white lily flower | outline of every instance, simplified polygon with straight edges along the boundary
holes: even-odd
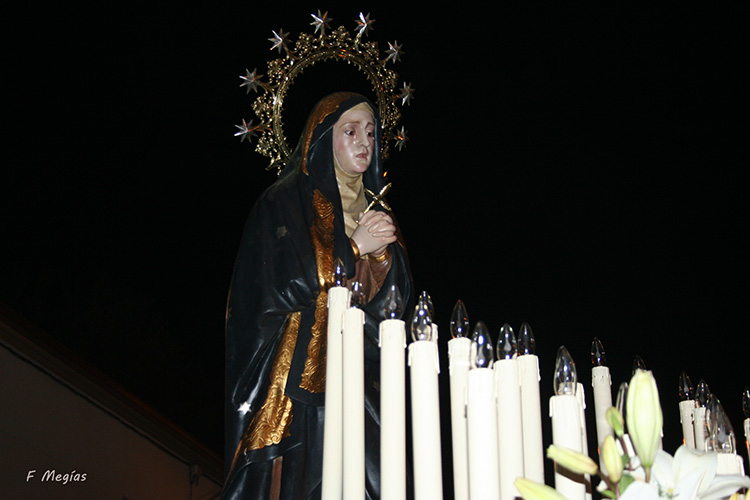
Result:
[[[669,498],[673,500],[716,500],[725,499],[742,488],[750,488],[750,477],[738,475],[716,475],[717,459],[716,453],[699,453],[682,445],[673,457],[661,449],[657,453],[651,471],[651,479],[649,483],[643,482],[644,476],[642,469],[633,472],[637,480],[628,487],[619,500],[657,500],[663,498]]]

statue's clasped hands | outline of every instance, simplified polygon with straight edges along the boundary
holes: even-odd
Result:
[[[396,227],[391,216],[384,212],[372,210],[359,215],[358,222],[358,226],[352,235],[352,239],[356,244],[359,249],[360,255],[363,256],[370,254],[377,257],[383,255],[389,244],[397,241],[396,231]]]

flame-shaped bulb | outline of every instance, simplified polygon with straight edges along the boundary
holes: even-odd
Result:
[[[396,285],[392,285],[389,289],[384,302],[384,309],[383,311],[385,319],[400,319],[403,311],[403,302],[402,297],[398,288]]]
[[[577,386],[577,373],[575,363],[568,351],[563,345],[558,349],[554,375],[554,390],[556,395],[575,395]]]
[[[685,371],[682,371],[680,375],[679,380],[678,394],[680,401],[693,400],[695,399],[695,390],[690,379]]]
[[[419,297],[411,324],[411,333],[413,341],[429,340],[433,340],[432,318],[430,310],[430,303],[428,302],[429,296],[424,293]]]
[[[534,354],[536,349],[535,338],[531,328],[527,322],[522,322],[517,339],[517,349],[519,355]]]
[[[705,407],[710,399],[711,393],[707,384],[705,380],[701,379],[695,391],[695,399],[698,406]]]
[[[494,361],[494,356],[492,344],[488,329],[481,320],[475,326],[471,338],[472,342],[470,350],[470,366],[477,368],[491,368]]]
[[[593,366],[597,367],[606,365],[606,354],[604,350],[603,346],[600,340],[595,337],[592,342],[591,351],[591,358]]]
[[[643,370],[647,370],[645,363],[643,359],[640,355],[636,355],[634,361],[633,365],[632,374],[634,375],[635,373],[638,369]]]
[[[750,419],[750,386],[746,386],[743,392],[742,397],[742,406],[745,417]]]
[[[425,303],[431,318],[435,318],[435,313],[433,303],[430,296],[429,295],[426,291],[422,291],[420,297]]]
[[[505,323],[502,327],[498,338],[496,351],[498,359],[512,359],[517,354],[516,339],[515,334],[509,324]]]
[[[333,278],[332,280],[333,286],[337,286],[342,287],[346,286],[346,269],[344,264],[341,258],[337,258],[334,264],[333,273]]]
[[[363,308],[365,300],[365,294],[363,286],[360,282],[356,281],[352,281],[350,285],[351,297],[351,306],[359,309]]]
[[[716,396],[712,394],[707,404],[706,421],[710,445],[706,446],[718,453],[736,453],[736,439],[734,430],[724,409]]]
[[[452,338],[465,338],[469,336],[469,330],[470,326],[466,309],[464,303],[460,300],[458,300],[453,309],[450,322],[450,329]]]

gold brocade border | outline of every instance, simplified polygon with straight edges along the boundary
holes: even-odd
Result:
[[[314,216],[310,231],[310,238],[313,246],[317,267],[319,289],[314,316],[315,320],[311,330],[312,337],[308,346],[307,356],[299,387],[313,393],[321,393],[325,391],[326,367],[327,331],[327,291],[330,284],[333,269],[334,221],[334,212],[333,205],[316,189],[313,198],[313,210]]]
[[[289,425],[293,419],[292,408],[292,401],[285,393],[287,380],[296,343],[300,324],[301,312],[296,312],[289,315],[282,336],[281,340],[276,352],[270,377],[271,381],[265,402],[250,423],[240,442],[240,449],[249,450],[254,450],[279,443],[282,438],[289,436]]]

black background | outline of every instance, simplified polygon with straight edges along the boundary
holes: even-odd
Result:
[[[487,9],[465,2],[449,8],[418,8],[402,5],[245,4],[226,7],[57,7],[16,17],[7,62],[6,118],[11,120],[3,178],[0,299],[221,454],[222,438],[224,308],[232,265],[245,217],[258,193],[275,180],[265,159],[233,134],[242,119],[256,120],[251,107],[255,95],[238,86],[247,68],[265,74],[273,30],[313,33],[312,16],[319,8],[352,31],[360,9],[376,21],[368,39],[403,43],[405,54],[393,67],[416,91],[401,120],[410,138],[404,151],[393,151],[387,167],[393,186],[389,198],[405,234],[417,288],[431,293],[441,331],[443,404],[448,406],[446,346],[450,313],[457,298],[465,301],[471,321],[484,320],[495,337],[505,321],[516,329],[528,320],[537,338],[545,419],[557,347],[564,344],[576,360],[592,414],[589,349],[594,336],[603,340],[615,387],[629,378],[635,356],[640,354],[659,382],[665,418],[664,447],[672,453],[681,442],[676,381],[684,369],[696,384],[703,378],[723,403],[742,443],[741,393],[748,379],[746,197],[745,125],[747,112],[739,13],[681,6]],[[286,124],[295,138],[321,81],[347,90],[363,84],[362,76],[330,63],[307,71],[290,91]]]

